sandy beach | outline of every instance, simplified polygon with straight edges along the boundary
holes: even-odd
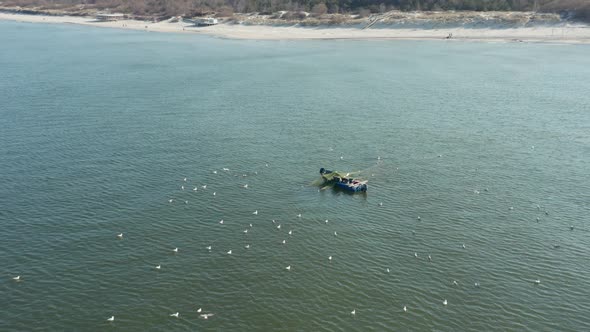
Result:
[[[132,20],[122,20],[111,22],[101,22],[92,17],[64,16],[53,16],[18,14],[0,12],[0,20],[7,20],[34,23],[57,24],[73,24],[102,27],[173,33],[202,34],[232,39],[277,40],[348,39],[377,39],[442,40],[452,32],[453,40],[508,42],[520,41],[525,42],[576,43],[590,43],[590,26],[581,24],[569,25],[508,28],[447,28],[441,29],[391,28],[384,27],[367,29],[348,27],[325,26],[317,27],[282,26],[230,24],[220,24],[208,27],[196,27],[188,23],[163,21],[157,23]]]

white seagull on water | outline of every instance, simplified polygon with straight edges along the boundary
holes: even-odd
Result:
[[[179,316],[179,312],[177,312],[169,315],[172,317],[174,317],[178,318]]]
[[[157,265],[155,268],[159,270],[160,268],[161,270],[161,265]]]
[[[111,317],[107,319],[107,321],[112,322],[113,322],[115,318],[116,317],[112,316]]]
[[[207,246],[206,249],[210,251],[211,251],[212,247],[213,246]]]
[[[226,253],[229,255],[233,254],[232,253],[232,250],[230,250]]]
[[[443,304],[444,305],[446,306],[448,303],[446,299],[444,299]]]
[[[353,315],[353,317],[356,313],[356,309],[355,308],[352,312],[351,310],[351,315]]]
[[[252,214],[257,215],[258,215],[258,210],[257,210],[252,213]]]
[[[197,313],[201,313],[202,309],[203,308],[199,308],[198,310],[197,308]]]
[[[123,233],[120,233],[116,236],[120,239],[124,238],[123,237]]]
[[[20,275],[12,278],[12,279],[16,281],[20,281],[20,277],[21,279]]]
[[[175,253],[177,253],[179,249],[178,248],[174,248],[173,251]]]
[[[290,265],[286,267],[287,268],[285,269],[290,271],[291,270],[291,266]]]

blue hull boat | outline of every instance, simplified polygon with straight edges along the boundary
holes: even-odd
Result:
[[[361,180],[355,179],[348,177],[348,174],[343,174],[338,172],[327,170],[321,167],[320,172],[325,184],[333,184],[334,188],[353,193],[360,192],[366,192],[368,188],[366,180]]]

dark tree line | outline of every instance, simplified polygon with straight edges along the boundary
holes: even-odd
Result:
[[[271,13],[283,10],[297,13],[301,11],[313,12],[317,14],[332,13],[377,13],[392,10],[410,11],[423,10],[430,11],[453,10],[494,11],[533,11],[556,12],[570,12],[579,18],[590,19],[590,0],[5,0],[1,5],[39,6],[46,8],[72,8],[77,5],[83,5],[87,8],[106,9],[139,15],[152,15],[163,16],[184,15],[189,16],[216,13],[222,16],[230,16],[235,12],[244,13],[248,12]]]

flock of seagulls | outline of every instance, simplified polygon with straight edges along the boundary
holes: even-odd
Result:
[[[195,312],[199,314],[199,317],[206,320],[215,315],[212,313],[203,313],[202,308],[198,308]],[[177,312],[169,314],[170,317],[179,318],[181,313]],[[20,275],[11,278],[17,282],[23,281]],[[124,234],[119,232],[116,236],[118,240],[123,240]],[[281,230],[281,224],[277,224],[276,220],[272,220],[272,223],[276,225],[276,229]],[[532,281],[534,285],[540,285],[542,280],[536,279]],[[458,280],[452,280],[452,286],[458,287],[459,285]],[[109,322],[115,322],[115,317],[114,315],[106,319]],[[179,248],[176,247],[171,250],[175,254],[179,253]],[[408,313],[408,308],[405,304],[402,309],[404,313]],[[284,270],[291,271],[292,269],[292,265],[287,265]],[[442,304],[445,306],[449,305],[447,299],[443,299]],[[209,245],[205,247],[210,253],[212,251],[213,247]],[[251,213],[256,216],[259,215],[259,211],[257,209]],[[354,309],[349,313],[353,316],[356,316],[356,309]],[[328,259],[329,263],[333,261],[333,256],[329,254]],[[475,281],[474,285],[476,288],[480,288],[480,283]],[[154,269],[161,270],[161,264],[157,264]],[[289,237],[293,235],[293,231],[291,228],[288,232]],[[247,235],[249,231],[248,227],[247,229],[243,230],[243,233]],[[286,245],[287,243],[286,239],[282,239],[282,245]],[[462,250],[467,248],[465,242],[461,246]],[[418,253],[414,251],[414,257],[418,259],[419,257]],[[232,255],[232,250],[231,249],[226,252],[227,255]],[[201,185],[201,189],[205,190],[208,185]],[[250,249],[250,244],[246,244],[244,248],[246,249]],[[172,204],[175,200],[171,198],[167,201]],[[230,168],[223,168],[223,172],[228,172]],[[432,262],[432,256],[428,255],[428,261]],[[185,186],[181,184],[180,189],[185,191]],[[302,218],[302,214],[298,213],[295,217]],[[193,191],[198,191],[198,187],[194,185]],[[189,180],[186,177],[182,179],[185,183]],[[390,273],[390,268],[387,267],[385,272]],[[219,224],[224,224],[224,220],[220,219]],[[248,184],[244,184],[242,188],[248,188]],[[337,231],[333,231],[333,235],[338,236]],[[328,224],[329,220],[325,218],[324,223]],[[383,207],[383,202],[379,202],[378,205]],[[508,210],[514,210],[514,207],[510,206]],[[574,226],[570,225],[570,230],[574,230]],[[539,222],[540,218],[536,216],[536,221]],[[536,209],[540,210],[541,208],[538,204]],[[421,216],[417,216],[417,220],[421,220]],[[253,227],[252,223],[249,223],[249,228]],[[545,214],[548,215],[548,211],[544,210]],[[213,171],[213,174],[217,174],[217,171]],[[216,192],[212,193],[215,197]],[[268,163],[264,166],[268,167]],[[484,191],[488,191],[487,187]],[[185,200],[185,204],[189,203]]]

